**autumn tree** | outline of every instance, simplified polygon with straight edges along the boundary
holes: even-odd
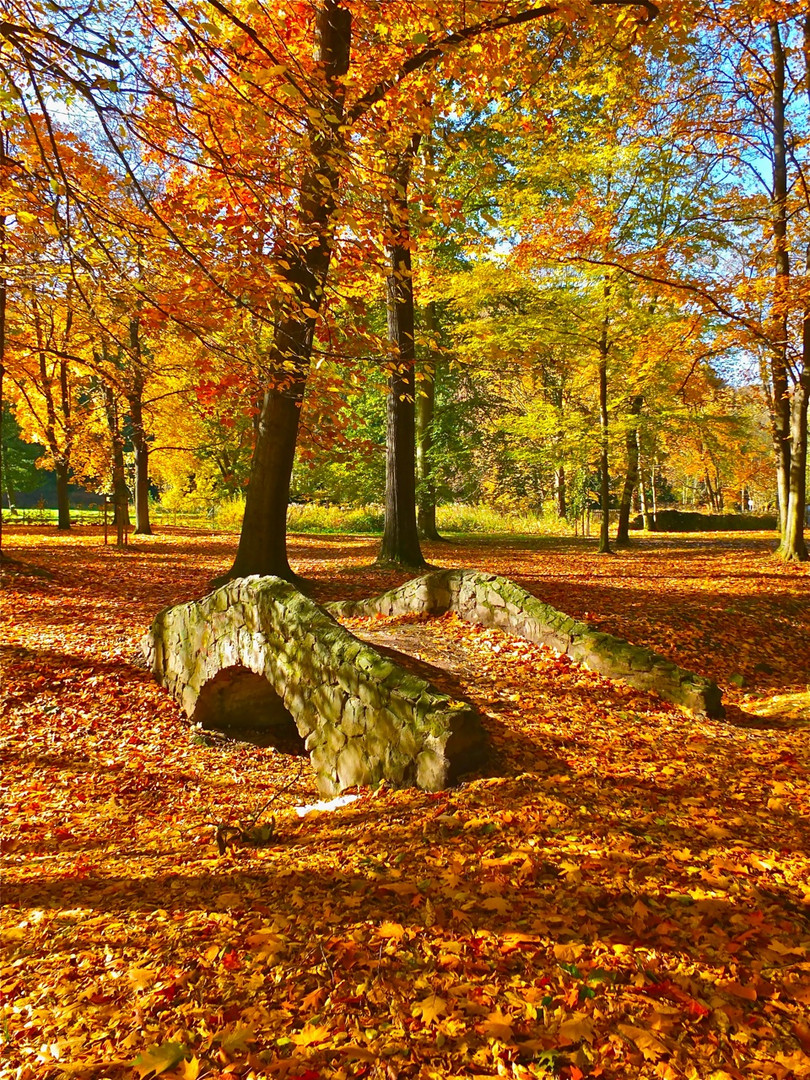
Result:
[[[411,75],[441,67],[443,78],[467,78],[461,53],[472,43],[482,43],[481,61],[507,55],[511,29],[563,11],[558,5],[507,4],[494,16],[485,5],[399,5],[390,21],[379,25],[376,7],[345,7],[336,0],[324,0],[314,11],[299,9],[285,20],[213,1],[201,6],[209,18],[165,23],[155,16],[144,33],[155,46],[143,68],[146,80],[169,87],[187,76],[188,99],[164,91],[142,115],[123,117],[132,137],[155,147],[176,172],[163,197],[149,202],[175,247],[186,254],[193,275],[204,290],[210,286],[253,311],[266,338],[265,379],[243,529],[232,575],[264,571],[289,575],[285,538],[285,516],[301,408],[341,207],[365,132],[385,120],[386,102],[394,88],[407,87]],[[219,225],[240,251],[254,250],[247,263],[193,233],[198,221]],[[111,144],[125,154],[102,106],[97,106],[99,122]],[[607,17],[588,4],[569,11],[586,22]],[[609,7],[650,16],[656,9],[619,0]],[[179,118],[183,141],[172,140]],[[353,57],[352,36],[364,45]]]

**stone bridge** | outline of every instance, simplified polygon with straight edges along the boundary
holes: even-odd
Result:
[[[197,602],[168,608],[158,615],[142,644],[154,677],[172,692],[189,716],[204,727],[237,731],[247,728],[283,734],[294,728],[305,742],[320,790],[330,795],[355,785],[373,785],[383,780],[435,791],[484,762],[487,742],[476,710],[467,703],[450,698],[422,679],[405,671],[341,627],[330,612],[342,617],[419,613],[436,616],[451,610],[469,622],[494,627],[563,653],[592,670],[656,694],[696,713],[714,717],[723,715],[720,690],[711,679],[685,670],[663,656],[602,632],[549,606],[504,577],[465,570],[439,570],[370,600],[333,604],[325,611],[279,577],[253,577],[234,580]]]
[[[250,577],[232,581],[199,601],[167,608],[157,616],[141,644],[154,677],[172,692],[190,718],[207,728],[288,731],[292,724],[305,742],[321,793],[333,794],[355,785],[375,785],[382,780],[434,790],[447,786],[460,773],[479,765],[486,756],[486,741],[477,712],[467,703],[451,699],[426,681],[405,671],[341,627],[329,613],[302,595],[293,585],[274,577]]]
[[[452,610],[469,623],[502,629],[506,632],[552,649],[611,679],[618,679],[642,690],[650,691],[695,713],[716,717],[723,716],[721,692],[713,680],[681,668],[672,661],[650,650],[598,630],[586,623],[575,619],[541,601],[508,579],[492,574],[466,570],[441,570],[413,580],[378,597],[363,601],[331,604],[328,609],[339,617],[420,613],[435,616]]]

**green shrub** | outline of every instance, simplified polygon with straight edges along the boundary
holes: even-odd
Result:
[[[481,504],[447,504],[437,508],[437,523],[440,532],[450,534],[566,535],[572,531],[568,524],[552,514],[540,514],[525,510],[492,507]],[[384,526],[384,511],[381,505],[348,506],[326,505],[313,502],[290,504],[286,526],[291,533],[355,534],[381,534]],[[166,518],[173,523],[198,526],[206,524],[222,531],[239,532],[244,514],[245,496],[236,496],[218,503],[214,512],[213,521],[193,504],[177,507]],[[160,506],[156,515],[157,520],[165,516],[165,507]]]
[[[237,495],[218,504],[214,514],[214,523],[216,527],[225,531],[240,532],[245,508],[245,497]]]
[[[384,519],[382,507],[373,505],[357,507],[330,506],[310,503],[308,504],[294,504],[290,506],[287,519],[288,531],[302,533],[343,533],[378,534],[382,532]]]
[[[497,508],[481,504],[449,504],[437,507],[437,525],[439,532],[454,533],[506,534],[519,535],[553,535],[568,534],[571,530],[567,523],[553,514],[539,514],[534,512]]]

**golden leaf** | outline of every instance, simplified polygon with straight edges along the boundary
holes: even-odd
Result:
[[[558,1034],[565,1039],[571,1042],[586,1041],[590,1043],[593,1042],[593,1020],[585,1014],[576,1014],[560,1025]]]
[[[428,1023],[436,1022],[439,1016],[447,1013],[447,1002],[442,998],[435,995],[429,995],[428,997],[414,1004],[411,1011],[413,1016],[417,1016],[421,1015],[423,1022]]]
[[[483,1033],[491,1037],[503,1040],[507,1040],[511,1039],[513,1031],[512,1022],[510,1017],[502,1013],[499,1006],[494,1011],[489,1013],[479,1028]]]
[[[392,939],[398,941],[405,935],[405,929],[401,924],[394,922],[386,921],[380,925],[376,932],[377,936],[381,938]]]
[[[330,1032],[327,1027],[320,1025],[307,1023],[300,1032],[290,1035],[291,1042],[299,1046],[309,1046],[324,1041],[329,1038]]]
[[[183,1080],[198,1080],[201,1067],[201,1062],[195,1055],[190,1059],[183,1062],[180,1069],[180,1075]]]
[[[641,1052],[646,1060],[654,1060],[668,1052],[666,1046],[651,1032],[643,1028],[619,1023],[618,1029],[624,1036],[632,1041]]]
[[[158,975],[157,969],[143,968],[130,968],[127,973],[127,977],[135,990],[141,992],[153,984]]]

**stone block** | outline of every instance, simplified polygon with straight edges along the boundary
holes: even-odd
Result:
[[[368,717],[367,728],[367,733],[386,743],[395,743],[399,741],[399,735],[403,724],[389,708],[383,708],[374,712],[374,714]]]
[[[374,767],[369,761],[366,752],[358,740],[350,740],[338,756],[336,764],[336,769],[338,785],[341,790],[354,786],[363,786],[371,784],[374,773]]]
[[[346,736],[351,737],[359,736],[365,733],[367,720],[365,708],[357,698],[351,698],[346,703],[341,721],[341,727]]]
[[[325,744],[329,751],[332,758],[341,751],[347,743],[347,736],[341,728],[330,725],[325,730]]]
[[[412,761],[415,759],[422,745],[422,738],[414,731],[412,727],[403,727],[400,732],[399,739],[399,749],[404,756]]]
[[[383,701],[387,701],[390,696],[387,690],[384,695],[382,691],[374,682],[366,680],[359,685],[357,695],[362,704],[373,710],[380,709],[383,705]]]
[[[443,754],[439,750],[432,748],[426,748],[416,757],[416,782],[419,787],[427,791],[438,791],[447,785],[448,776],[447,763]]]

